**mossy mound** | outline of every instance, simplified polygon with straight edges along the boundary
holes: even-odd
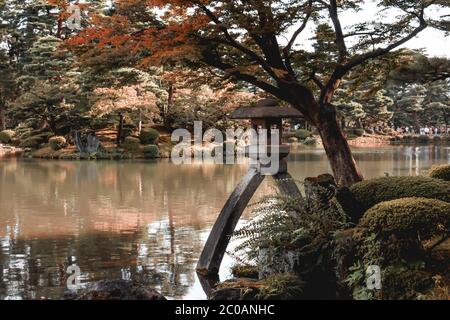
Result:
[[[231,268],[231,272],[234,277],[240,277],[258,279],[259,275],[258,267],[254,266],[240,265],[236,265]]]
[[[286,300],[302,298],[304,283],[296,274],[290,273],[279,273],[262,280],[258,280],[246,278],[232,279],[221,283],[214,289],[210,298],[212,300]]]
[[[425,271],[415,270],[397,270],[399,271],[387,272],[385,273],[383,279],[383,284],[382,299],[393,300],[408,300],[417,299],[420,295],[425,293],[434,287],[433,274]]]
[[[143,147],[144,157],[147,159],[154,159],[158,158],[159,154],[159,150],[158,146],[154,145],[147,145]]]
[[[8,144],[11,143],[13,138],[14,138],[15,134],[15,132],[11,130],[5,130],[0,132],[0,143]]]
[[[137,138],[129,136],[130,137],[126,137],[122,145],[122,146],[126,151],[131,152],[133,153],[138,151],[140,147],[140,140]]]
[[[450,164],[446,164],[448,165],[443,165],[434,167],[431,169],[429,174],[431,178],[439,179],[447,181],[450,181]]]
[[[57,151],[63,149],[67,144],[67,143],[66,139],[62,136],[56,136],[49,139],[49,145],[52,150]]]
[[[158,131],[154,129],[149,129],[147,130],[142,130],[139,137],[142,144],[147,145],[152,145],[156,143],[159,138],[160,135]]]
[[[348,212],[349,215],[356,218],[361,217],[364,212],[375,205],[381,202],[410,197],[421,197],[435,199],[450,202],[450,183],[442,180],[421,176],[411,177],[406,176],[404,177],[385,177],[367,180],[354,184],[350,189],[355,204],[354,209],[358,212]]]
[[[22,148],[25,148],[38,149],[42,144],[47,142],[48,140],[48,136],[45,134],[38,134],[40,135],[31,136],[21,141],[20,145],[18,145]]]
[[[435,236],[441,232],[449,229],[450,225],[450,203],[441,200],[422,198],[404,198],[380,203],[369,209],[360,220],[358,227],[363,228],[370,232],[378,234],[395,235],[402,238],[406,236],[411,237],[416,237],[419,232],[422,240]]]

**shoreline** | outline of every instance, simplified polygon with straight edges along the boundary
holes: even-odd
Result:
[[[56,151],[47,146],[36,150],[18,148],[10,145],[4,145],[0,144],[0,158],[19,156],[26,158],[49,160],[71,160],[75,161],[90,160],[161,160],[170,159],[171,151],[173,145],[169,143],[162,143],[158,145],[160,152],[156,158],[149,158],[145,156],[141,149],[135,152],[128,152],[122,149],[112,148],[108,148],[95,153],[80,153],[72,146]],[[383,146],[422,145],[420,146],[441,144],[446,145],[450,145],[450,136],[445,136],[437,137],[427,136],[426,139],[422,136],[398,136],[366,135],[359,137],[351,138],[347,140],[350,147],[363,147],[374,148]],[[314,136],[316,143],[314,147],[319,148],[323,148],[321,140],[319,136]],[[309,147],[301,142],[287,143],[292,146],[302,146]]]

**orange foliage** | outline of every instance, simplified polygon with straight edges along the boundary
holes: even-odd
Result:
[[[168,23],[163,26],[155,26],[142,29],[138,26],[134,26],[130,18],[126,16],[127,8],[141,5],[144,0],[119,0],[116,5],[124,15],[116,14],[110,17],[95,15],[90,16],[90,26],[66,41],[67,45],[80,55],[91,56],[90,51],[95,51],[97,55],[103,49],[111,50],[124,48],[134,55],[144,52],[151,52],[144,55],[139,63],[139,67],[146,67],[150,65],[158,65],[169,60],[176,60],[182,58],[194,57],[198,54],[195,37],[196,33],[210,23],[209,17],[197,12],[193,13],[188,13],[192,3],[188,1],[163,1],[149,0],[145,1],[148,9],[164,8],[160,13]],[[61,0],[48,0],[55,2],[66,2]]]

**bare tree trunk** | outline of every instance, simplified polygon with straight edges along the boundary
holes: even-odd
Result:
[[[168,95],[167,108],[164,113],[164,120],[163,118],[164,125],[168,130],[170,126],[169,119],[169,114],[172,109],[173,105],[174,93],[174,87],[172,83],[169,84]]]
[[[418,117],[418,115],[416,111],[413,112],[414,129],[415,133],[419,133],[420,131],[420,127]]]
[[[119,113],[119,124],[117,132],[117,137],[116,141],[117,147],[120,147],[122,143],[123,129],[124,116],[123,115],[120,111]]]
[[[138,133],[140,134],[142,130],[142,111],[143,110],[139,109],[139,114],[138,129]]]
[[[5,113],[4,106],[1,106],[0,104],[0,130],[2,131],[6,129],[6,124]]]

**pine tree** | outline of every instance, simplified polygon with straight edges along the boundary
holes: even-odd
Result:
[[[428,84],[427,88],[427,92],[424,103],[424,111],[422,115],[423,121],[427,121],[429,125],[439,127],[443,125],[448,126],[450,118],[450,80],[440,80]]]
[[[73,116],[71,113],[74,109],[73,101],[76,100],[76,93],[77,89],[73,81],[74,80],[71,73],[71,60],[67,51],[62,50],[60,46],[61,40],[51,36],[46,36],[37,40],[29,51],[30,61],[23,69],[26,75],[20,76],[17,80],[20,85],[22,93],[15,102],[15,116],[16,120],[27,119],[28,124],[37,127],[48,126],[51,131],[56,134],[60,134],[61,128],[65,126],[63,122],[67,121]]]
[[[421,84],[410,84],[405,87],[403,91],[399,93],[401,95],[397,101],[397,114],[402,112],[412,115],[412,124],[416,133],[418,133],[420,129],[419,113],[424,110],[423,102],[424,103],[427,91],[426,87]]]

